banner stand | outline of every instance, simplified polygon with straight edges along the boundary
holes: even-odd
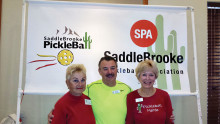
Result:
[[[20,55],[19,73],[19,82],[18,87],[17,102],[17,115],[16,124],[19,124],[20,120],[20,115],[21,99],[21,94],[23,93],[22,88],[22,84],[23,72],[23,68],[24,60],[23,62],[24,54],[24,46],[25,32],[25,28],[26,12],[26,0],[23,0],[22,9],[22,23],[21,36],[21,40]]]
[[[18,86],[17,103],[17,115],[16,124],[19,124],[20,122],[20,115],[21,101],[22,95],[62,95],[65,94],[61,92],[59,93],[49,93],[31,92],[23,92],[22,87],[23,72],[23,68],[24,60],[23,62],[24,54],[24,45],[25,39],[26,19],[26,13],[27,1],[29,0],[23,0],[22,11],[22,23],[21,38],[20,55],[19,73],[19,82]],[[195,74],[196,88],[196,92],[190,93],[170,93],[171,96],[196,96],[197,100],[198,112],[199,120],[199,124],[202,124],[202,116],[200,98],[199,88],[198,77],[198,71],[197,56],[196,39],[195,30],[194,13],[194,8],[192,7],[187,7],[186,9],[191,11],[192,26],[193,40],[194,56]],[[155,6],[158,7],[160,6]]]
[[[201,124],[203,124],[202,119],[201,105],[200,100],[199,86],[198,75],[198,70],[197,55],[197,51],[196,42],[195,27],[194,13],[194,9],[195,8],[191,7],[191,13],[192,25],[193,41],[194,55],[195,59],[194,60],[195,70],[195,74],[196,90],[197,94],[198,92],[197,97],[197,104],[198,108],[199,122]]]

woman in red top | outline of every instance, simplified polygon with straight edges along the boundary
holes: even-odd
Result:
[[[151,60],[146,60],[139,63],[135,70],[136,72],[136,76],[137,78],[141,84],[141,88],[134,91],[127,95],[127,111],[126,124],[173,124],[172,120],[173,116],[171,118],[172,112],[172,106],[170,98],[168,93],[160,89],[156,88],[153,87],[154,83],[158,76],[158,69],[155,62]]]
[[[84,89],[85,91],[86,85],[86,71],[85,67],[81,64],[73,64],[67,68],[66,75],[66,84],[69,90],[64,96],[59,99],[55,105],[53,112],[54,117],[52,121],[52,124],[95,124],[95,120],[94,115],[92,110],[90,98],[83,94]]]

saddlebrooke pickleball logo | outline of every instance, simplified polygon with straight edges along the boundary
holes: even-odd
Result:
[[[37,53],[36,54],[39,58],[40,59],[33,60],[28,62],[28,63],[45,62],[51,62],[46,64],[45,64],[35,69],[36,70],[50,66],[56,65],[59,62],[61,65],[66,66],[70,65],[74,60],[74,55],[73,50],[80,49],[88,50],[92,49],[92,43],[93,41],[91,37],[87,32],[83,33],[85,35],[81,36],[75,31],[65,26],[65,28],[54,30],[54,34],[50,35],[46,33],[42,38],[42,47],[44,49],[48,49],[48,52],[46,53],[38,54],[42,51],[37,49],[36,48]],[[54,54],[51,55],[51,50],[55,50],[56,49],[60,49],[60,50],[57,56]]]
[[[151,22],[147,20],[140,20],[136,22],[135,22],[131,28],[130,32],[130,36],[132,40],[137,46],[142,47],[148,47],[152,45],[153,45],[157,38],[157,29],[155,25]]]

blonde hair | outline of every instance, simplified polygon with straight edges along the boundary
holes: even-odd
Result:
[[[135,70],[137,79],[139,79],[140,73],[141,73],[146,70],[151,69],[155,75],[156,79],[158,76],[158,69],[156,63],[152,60],[145,60],[141,62],[137,65],[137,66]]]
[[[72,74],[76,72],[82,72],[86,77],[86,69],[83,64],[73,64],[69,66],[66,71],[66,80],[69,80]]]

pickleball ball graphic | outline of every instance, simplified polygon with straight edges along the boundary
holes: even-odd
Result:
[[[65,66],[71,64],[74,58],[74,57],[71,51],[67,50],[63,50],[61,51],[60,51],[57,57],[57,59],[60,64]]]
[[[74,59],[74,57],[73,53],[69,50],[64,49],[66,50],[62,50],[58,53],[57,57],[53,55],[43,55],[37,54],[38,56],[43,57],[57,58],[58,61],[61,65],[66,66],[72,63]],[[46,60],[35,60],[28,63],[43,62],[54,61],[57,59],[48,59]],[[47,64],[39,67],[35,69],[38,70],[42,68],[54,65],[58,64],[57,63],[57,62],[55,63]]]

